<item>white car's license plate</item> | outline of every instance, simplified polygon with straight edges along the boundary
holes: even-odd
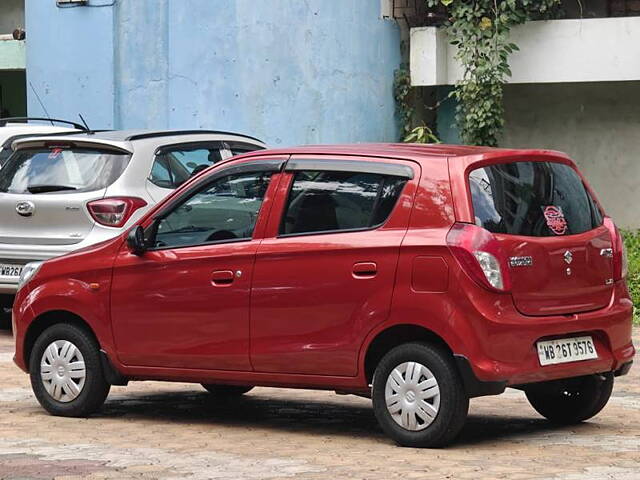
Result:
[[[23,267],[22,265],[0,264],[0,276],[7,277],[19,277],[22,271]]]
[[[568,338],[537,342],[537,347],[540,364],[543,366],[564,363],[593,359],[597,359],[598,355],[593,340],[591,336],[584,336],[580,337]]]

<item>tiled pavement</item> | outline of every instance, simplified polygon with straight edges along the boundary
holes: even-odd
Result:
[[[234,479],[431,479],[551,479],[574,480],[597,479],[640,480],[640,365],[618,380],[609,406],[591,422],[571,427],[552,427],[533,411],[519,391],[508,391],[503,396],[472,399],[469,420],[457,444],[442,450],[403,449],[395,446],[379,431],[368,400],[326,392],[257,388],[240,400],[219,403],[197,385],[147,382],[114,388],[102,412],[89,419],[66,419],[47,416],[31,394],[28,378],[11,363],[13,347],[10,334],[0,330],[0,479]],[[640,345],[640,331],[636,330],[636,345]]]

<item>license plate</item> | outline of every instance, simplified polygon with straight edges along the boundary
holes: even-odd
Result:
[[[594,359],[599,358],[591,336],[583,336],[581,337],[568,338],[537,342],[537,347],[540,364],[543,366],[557,364]]]
[[[22,265],[18,265],[0,264],[0,276],[7,277],[19,277],[22,271],[23,267]]]

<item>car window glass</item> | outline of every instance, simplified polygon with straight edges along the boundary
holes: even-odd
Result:
[[[5,165],[0,171],[0,192],[17,193],[31,193],[35,194],[48,193],[82,192],[100,190],[110,185],[122,174],[128,163],[130,155],[122,153],[85,148],[50,147],[18,150],[10,157]]]
[[[407,179],[377,174],[357,172],[301,171],[296,172],[291,189],[281,229],[282,234],[295,234],[364,229],[378,226],[385,222],[392,210]]]
[[[175,148],[164,150],[157,154],[154,163],[150,177],[151,182],[162,188],[168,188],[175,189],[192,177],[223,159],[220,148],[217,144],[216,146],[206,146]]]
[[[263,147],[252,144],[239,142],[228,142],[228,147],[231,152],[233,156],[240,155],[254,151],[263,149]]]
[[[163,248],[199,245],[218,242],[250,239],[272,174],[271,172],[253,172],[222,177],[187,199],[159,221],[155,238],[155,248]]]
[[[602,224],[602,216],[579,176],[570,166],[555,162],[528,162],[524,161],[492,165],[473,170],[469,175],[469,182],[476,224],[494,233],[499,233],[530,236],[550,236],[583,233]]]

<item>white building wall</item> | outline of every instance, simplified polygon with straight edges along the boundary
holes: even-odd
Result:
[[[608,213],[618,225],[627,228],[640,228],[640,122],[640,82],[509,85],[505,88],[505,131],[499,145],[506,147],[523,148],[549,148],[566,152],[574,159],[593,187]]]
[[[509,83],[547,83],[619,81],[640,80],[640,17],[625,17],[576,20],[562,20],[530,22],[513,30],[512,39],[521,49],[509,58],[513,75]],[[412,28],[410,48],[412,85],[418,86],[451,85],[461,79],[462,69],[454,59],[455,47],[450,45],[443,31],[434,27]]]

